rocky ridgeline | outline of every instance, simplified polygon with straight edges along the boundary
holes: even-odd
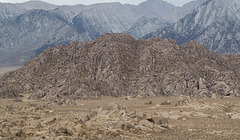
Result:
[[[154,138],[158,134],[168,129],[168,121],[160,116],[153,118],[143,113],[130,110],[127,109],[121,105],[113,103],[104,108],[100,108],[96,109],[90,114],[85,117],[78,117],[82,115],[82,114],[78,112],[70,113],[63,115],[59,115],[44,106],[34,104],[30,104],[27,106],[15,107],[17,106],[0,106],[0,109],[2,113],[0,117],[0,138],[7,139],[77,139],[136,139],[150,139]],[[142,115],[140,117],[138,113]]]
[[[228,55],[220,56],[211,52],[202,45],[198,45],[194,40],[179,47],[172,39],[160,39],[136,40],[129,35],[125,34],[105,34],[92,41],[86,42],[74,42],[66,46],[57,46],[54,48],[50,48],[24,65],[24,66],[17,70],[6,74],[0,79],[0,98],[9,98],[18,97],[22,94],[29,94],[29,98],[32,99],[56,102],[69,102],[76,99],[96,99],[102,96],[129,96],[142,98],[149,97],[155,97],[160,95],[169,96],[189,95],[199,97],[217,95],[225,96],[239,94],[240,72],[240,55]]]
[[[171,38],[175,40],[179,45],[186,43],[192,40],[196,40],[199,43],[203,44],[212,51],[219,54],[223,54],[228,53],[233,54],[237,54],[240,52],[239,43],[240,38],[237,32],[240,28],[240,16],[239,12],[240,6],[239,0],[209,0],[204,3],[183,18],[179,20],[175,23],[173,25],[167,26],[145,36],[144,38],[160,37],[161,38]]]

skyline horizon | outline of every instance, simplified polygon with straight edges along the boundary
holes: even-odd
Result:
[[[97,0],[81,0],[81,2],[80,2],[76,0],[70,0],[70,3],[69,0],[64,0],[59,3],[59,0],[0,0],[0,3],[14,3],[12,4],[18,3],[22,3],[32,1],[40,1],[55,5],[61,6],[64,5],[79,5],[77,4],[90,5],[100,3],[108,3],[119,2],[123,4],[127,4],[138,5],[146,1],[148,0],[131,0],[131,2],[128,1],[130,0],[98,0],[98,2],[95,1]],[[195,0],[183,0],[180,2],[177,0],[161,0],[176,6],[180,6],[180,7],[187,3],[193,1],[197,1]]]

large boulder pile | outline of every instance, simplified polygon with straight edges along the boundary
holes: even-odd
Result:
[[[171,96],[188,95],[200,97],[205,96],[211,97],[214,94],[223,96],[234,95],[239,95],[240,85],[240,55],[226,55],[220,56],[211,52],[204,46],[192,41],[179,47],[172,39],[159,39],[137,40],[126,34],[105,34],[92,41],[86,42],[74,42],[66,46],[57,46],[54,48],[50,48],[24,65],[24,66],[17,70],[6,74],[0,79],[0,98],[8,98],[17,97],[21,94],[30,94],[29,98],[33,99],[49,101],[59,98],[64,99],[97,99],[101,96],[130,96],[143,98],[148,97],[155,97],[160,95]]]

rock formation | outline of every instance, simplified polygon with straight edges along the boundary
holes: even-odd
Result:
[[[105,34],[92,41],[86,42],[74,42],[66,46],[58,46],[48,49],[41,54],[25,64],[24,66],[17,70],[3,75],[0,80],[0,98],[18,97],[22,94],[29,94],[30,99],[39,99],[47,101],[55,101],[61,99],[61,102],[69,101],[73,99],[95,99],[101,96],[129,96],[141,98],[150,97],[154,97],[162,95],[167,96],[173,95],[176,96],[182,95],[199,96],[207,96],[211,97],[214,94],[225,96],[238,94],[239,90],[240,76],[240,55],[226,55],[220,56],[211,52],[202,45],[198,45],[194,40],[179,47],[172,39],[160,39],[136,40],[129,35],[125,34]]]

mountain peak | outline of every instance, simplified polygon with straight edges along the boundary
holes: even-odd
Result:
[[[186,16],[171,26],[166,27],[156,32],[150,34],[145,37],[150,38],[153,36],[157,36],[165,38],[173,38],[180,45],[190,41],[191,40],[195,40],[199,43],[206,45],[210,50],[220,54],[227,53],[236,54],[240,52],[239,41],[239,33],[236,32],[240,29],[240,4],[239,0],[228,0],[230,1],[222,0],[209,0],[203,4],[196,9],[191,13]]]
[[[21,3],[17,3],[16,5],[18,5],[20,7],[24,8],[28,10],[36,9],[49,10],[53,10],[59,6],[51,4],[50,3],[44,2],[40,0],[32,0],[30,1],[29,1]]]
[[[141,3],[140,5],[150,5],[154,6],[165,5],[170,5],[174,7],[175,7],[175,6],[163,0],[148,0],[146,1]]]

